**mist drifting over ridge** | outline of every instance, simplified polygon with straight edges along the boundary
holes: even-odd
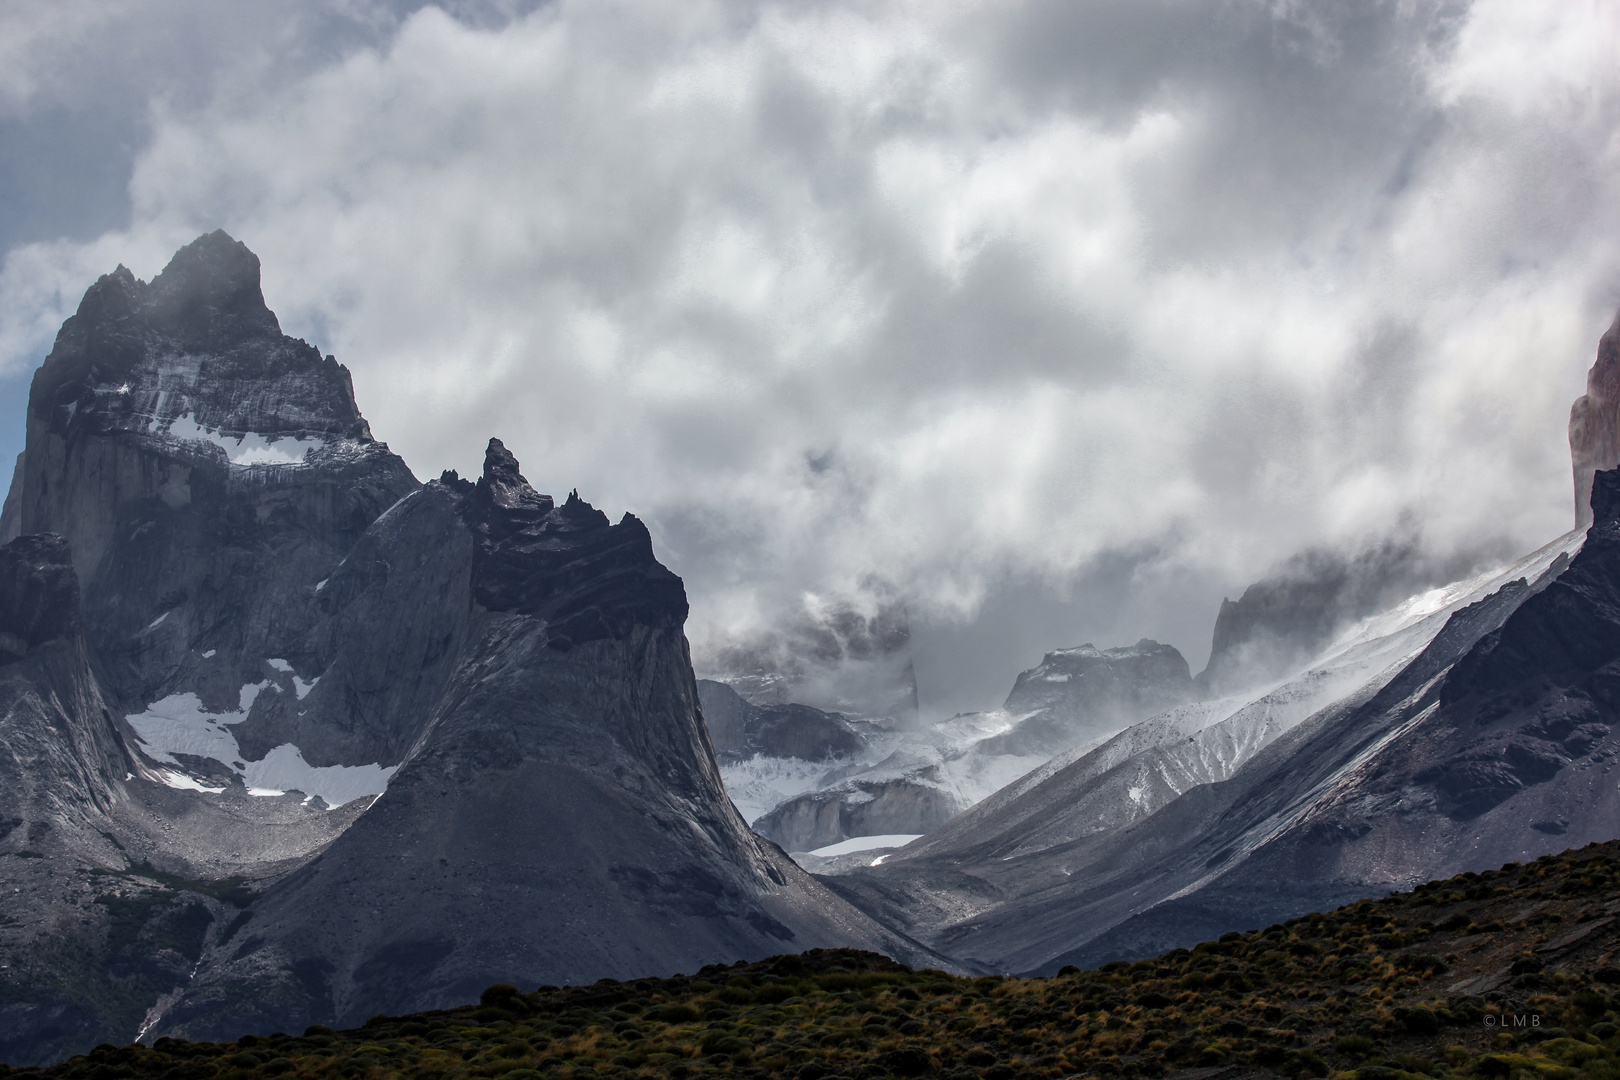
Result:
[[[25,3],[7,7],[0,163],[10,177],[77,176],[73,184],[19,183],[0,276],[0,365],[16,385],[49,349],[49,337],[95,274],[120,261],[149,278],[181,242],[220,225],[264,258],[266,296],[286,327],[347,364],[376,431],[422,476],[477,469],[484,431],[500,429],[540,488],[575,486],[613,516],[633,507],[689,590],[698,664],[825,610],[874,617],[903,597],[925,712],[993,704],[1017,672],[1055,645],[1170,640],[1201,669],[1219,601],[1307,548],[1354,553],[1411,536],[1425,565],[1454,567],[1532,548],[1570,527],[1567,412],[1620,296],[1620,80],[1610,62],[1620,23],[1598,5],[1420,4],[632,5],[348,5],[340,16],[308,3],[288,19],[158,2],[128,6]]]

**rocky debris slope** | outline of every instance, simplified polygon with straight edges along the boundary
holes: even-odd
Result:
[[[253,1037],[222,1044],[163,1039],[154,1046],[101,1047],[44,1073],[65,1080],[95,1077],[358,1075],[375,1069],[414,1079],[443,1076],[447,1061],[526,1075],[633,1070],[740,1077],[875,1076],[978,1076],[1405,1077],[1607,1076],[1620,1066],[1620,970],[1613,962],[1620,935],[1614,891],[1620,880],[1620,844],[1609,844],[1422,885],[1415,890],[1212,940],[1142,961],[1036,979],[958,978],[908,968],[871,953],[829,949],[698,970],[693,975],[521,992],[512,986],[489,986],[475,1007],[369,1021],[363,1028]]]
[[[994,970],[1038,971],[1145,955],[1223,930],[1245,927],[1444,874],[1555,850],[1620,832],[1613,784],[1598,781],[1613,764],[1606,668],[1620,652],[1620,608],[1609,598],[1620,519],[1620,497],[1604,503],[1589,539],[1573,533],[1502,572],[1422,596],[1359,627],[1302,674],[1243,707],[1198,708],[1154,719],[1097,750],[1055,762],[937,833],[835,883],[847,896],[944,951]],[[1620,493],[1619,473],[1600,475],[1599,491]],[[1218,747],[1248,746],[1221,762]]]
[[[1620,312],[1616,313],[1615,321],[1601,337],[1596,358],[1588,374],[1586,393],[1572,403],[1568,432],[1574,477],[1575,514],[1577,528],[1584,528],[1592,522],[1591,492],[1595,472],[1620,467]]]
[[[0,878],[12,894],[0,936],[0,1059],[44,1061],[99,1042],[174,1032],[215,1035],[356,1020],[379,1010],[451,1004],[500,979],[576,981],[654,973],[800,946],[851,944],[926,955],[837,900],[746,827],[726,798],[702,723],[684,635],[685,589],[655,558],[647,531],[632,515],[615,524],[574,494],[560,506],[532,489],[497,439],[475,484],[450,474],[424,486],[367,429],[341,365],[281,333],[259,290],[257,258],[222,232],[189,244],[150,285],[121,269],[94,284],[33,381],[25,448],[3,526],[21,534],[0,552],[0,691],[8,695],[0,808]]]

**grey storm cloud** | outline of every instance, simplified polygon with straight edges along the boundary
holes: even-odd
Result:
[[[1461,565],[1540,544],[1571,524],[1566,412],[1620,296],[1620,18],[1608,5],[1255,0],[981,3],[383,4],[23,3],[0,13],[0,170],[14,181],[0,228],[0,371],[15,381],[35,366],[86,284],[121,261],[146,278],[197,232],[222,226],[257,251],[282,325],[345,361],[372,426],[423,475],[476,468],[485,437],[502,436],[537,483],[644,517],[694,600],[689,632],[700,663],[808,611],[905,599],[925,702],[936,709],[989,704],[1046,648],[1159,637],[1201,662],[1218,600],[1299,551],[1415,535],[1436,564]]]

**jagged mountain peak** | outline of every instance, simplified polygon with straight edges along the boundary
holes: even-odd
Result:
[[[497,437],[487,446],[483,474],[474,486],[447,472],[440,481],[462,495],[461,513],[475,539],[475,597],[485,609],[542,616],[552,625],[551,648],[565,650],[588,641],[622,636],[632,626],[681,626],[689,610],[682,582],[656,559],[647,527],[628,513],[616,525],[572,490],[566,503],[557,507],[550,496],[537,493],[523,476],[516,458]]]
[[[147,288],[143,303],[150,320],[184,342],[203,349],[225,347],[251,336],[279,337],[280,323],[266,305],[262,292],[259,259],[246,245],[218,229],[181,248]]]
[[[573,492],[561,506],[533,489],[505,444],[492,439],[476,484],[449,472],[425,487],[364,426],[342,365],[278,331],[258,288],[258,259],[218,232],[190,245],[150,284],[121,268],[94,284],[34,379],[25,448],[0,529],[0,578],[0,855],[28,848],[40,859],[0,859],[10,918],[0,941],[0,998],[0,1058],[43,1060],[136,1032],[234,1033],[358,1021],[379,1010],[458,1003],[493,982],[591,982],[824,944],[860,944],[922,955],[834,897],[748,829],[726,797],[702,723],[683,627],[688,607],[681,580],[657,561],[648,530],[628,513],[616,524]],[[125,875],[115,890],[144,936],[121,943],[89,872]],[[251,929],[203,883],[250,878]],[[45,948],[66,910],[75,912],[66,946]],[[181,922],[188,928],[182,952],[153,946]],[[57,957],[89,958],[66,975]]]
[[[477,497],[510,515],[540,517],[550,512],[555,504],[550,496],[538,493],[521,473],[518,461],[499,438],[492,437],[487,445],[482,475],[477,483]]]
[[[261,288],[259,259],[247,246],[218,229],[181,248],[150,283],[141,281],[123,264],[97,280],[85,294],[76,313],[77,322],[104,327],[138,316],[153,328],[200,349],[230,347],[246,336],[274,337],[280,334],[279,322],[266,305]]]
[[[30,421],[69,439],[76,431],[123,432],[183,442],[204,458],[219,456],[209,447],[217,445],[231,465],[296,464],[313,448],[338,440],[369,444],[373,437],[356,404],[349,370],[306,342],[283,335],[261,292],[259,259],[243,244],[218,230],[182,248],[151,283],[142,282],[122,265],[89,287],[76,313],[63,324],[52,351],[35,376],[30,395]],[[291,437],[297,444],[270,451],[267,445]]]
[[[212,232],[182,249],[150,284],[121,266],[92,285],[31,381],[26,441],[0,521],[0,541],[39,531],[65,535],[88,603],[117,605],[116,623],[140,627],[175,604],[157,601],[167,595],[194,597],[211,577],[199,564],[178,562],[162,571],[170,581],[155,596],[130,599],[124,585],[135,566],[101,565],[111,551],[151,568],[115,539],[174,529],[201,534],[227,525],[232,486],[243,481],[275,486],[278,511],[256,519],[304,536],[334,529],[349,543],[385,507],[419,485],[402,462],[375,439],[356,405],[349,370],[302,340],[285,336],[262,300],[257,256],[224,232]],[[333,496],[303,505],[291,491],[304,485],[326,486]],[[306,521],[286,512],[296,503],[313,515]]]

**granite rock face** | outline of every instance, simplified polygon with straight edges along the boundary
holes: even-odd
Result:
[[[683,636],[685,589],[655,558],[647,531],[632,515],[614,524],[574,494],[560,505],[532,489],[497,439],[476,483],[449,474],[425,486],[368,430],[341,365],[281,333],[259,290],[257,258],[222,232],[190,244],[148,285],[121,269],[94,284],[33,381],[25,448],[0,526],[17,537],[0,550],[0,693],[7,703],[0,769],[0,878],[12,893],[12,920],[0,928],[0,1061],[47,1061],[96,1044],[171,1033],[218,1038],[466,1001],[491,982],[559,983],[690,970],[709,962],[843,944],[933,959],[837,899],[746,826],[724,795]]]
[[[1109,735],[1133,723],[1188,701],[1196,691],[1186,661],[1174,647],[1145,638],[1132,646],[1100,650],[1089,644],[1047,653],[1039,666],[1020,673],[1003,707],[1010,714],[1026,714],[1006,733],[981,742],[977,748],[984,754],[1050,755],[1087,740]]]
[[[1217,696],[1242,692],[1286,676],[1330,644],[1335,637],[1360,620],[1384,610],[1418,592],[1456,580],[1473,569],[1464,561],[1435,561],[1424,553],[1415,538],[1388,539],[1357,551],[1311,549],[1290,558],[1263,579],[1249,586],[1238,600],[1223,599],[1217,615],[1208,664],[1196,679],[1201,694]]]
[[[1583,528],[1590,525],[1593,519],[1591,496],[1595,472],[1620,467],[1620,311],[1600,341],[1596,358],[1587,378],[1587,392],[1572,404],[1568,433],[1573,466],[1576,527]]]
[[[831,713],[795,703],[756,705],[741,697],[728,685],[710,680],[698,680],[698,690],[710,736],[721,764],[762,756],[822,762],[846,758],[866,750],[868,739],[839,713]]]
[[[859,778],[842,782],[833,787],[809,792],[786,801],[753,823],[754,830],[791,852],[808,852],[852,837],[928,833],[945,824],[961,811],[960,802],[925,769],[920,774],[878,779]]]
[[[58,535],[46,533],[13,539],[0,548],[0,665],[21,659],[45,643],[76,637],[80,627],[78,582],[67,543]]]
[[[825,894],[775,848],[748,831],[727,800],[703,727],[684,637],[685,598],[677,579],[655,563],[645,529],[631,516],[615,525],[576,497],[559,507],[527,486],[504,447],[492,441],[477,485],[451,478],[427,485],[380,523],[396,535],[378,540],[392,566],[443,546],[459,525],[470,529],[470,603],[456,628],[459,660],[425,716],[412,751],[375,805],[318,857],[266,891],[240,936],[227,944],[167,1017],[171,1030],[204,1037],[243,1026],[316,1022],[323,1016],[354,1024],[374,1012],[436,1007],[467,1000],[492,981],[573,983],[661,970],[691,970],[717,955],[762,955],[862,935],[894,949],[903,945]],[[410,526],[418,516],[440,527]]]

